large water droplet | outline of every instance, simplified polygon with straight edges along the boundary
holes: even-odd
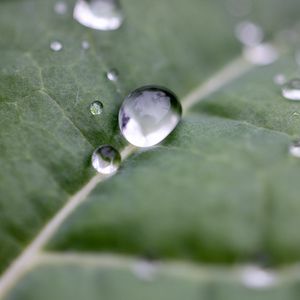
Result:
[[[74,19],[78,21],[81,24],[85,26],[93,29],[106,31],[119,29],[123,22],[123,16],[119,1],[117,0],[77,0],[74,10],[73,15]]]
[[[99,147],[93,152],[92,159],[92,164],[96,171],[103,174],[112,174],[116,172],[120,166],[121,162],[121,156],[119,152],[116,149],[109,145],[104,145]]]
[[[118,71],[115,69],[110,69],[106,74],[107,79],[111,81],[117,81],[118,79],[118,75],[119,77]]]
[[[300,141],[296,141],[292,143],[289,148],[289,153],[293,156],[297,158],[300,158]]]
[[[244,56],[247,60],[256,65],[267,65],[271,64],[277,60],[279,56],[278,52],[275,47],[270,44],[266,43],[264,43],[251,47],[246,47],[244,50]]]
[[[293,79],[284,84],[282,88],[282,96],[289,100],[299,101],[300,99],[300,79]]]
[[[93,101],[95,102],[91,103],[90,107],[90,111],[92,115],[100,115],[103,111],[103,104],[99,101]]]
[[[155,86],[145,86],[134,91],[126,97],[119,111],[119,126],[122,133],[129,143],[139,147],[149,147],[157,144],[167,137],[172,132],[179,122],[181,118],[182,110],[181,105],[176,96],[170,91],[164,88]]]
[[[253,23],[248,21],[245,21],[238,24],[235,29],[235,33],[238,40],[246,46],[254,46],[259,44],[263,41],[264,34],[261,28],[257,25]]]
[[[62,44],[58,41],[55,41],[51,42],[50,46],[51,50],[55,51],[56,52],[60,51],[60,49],[61,51],[63,47]]]

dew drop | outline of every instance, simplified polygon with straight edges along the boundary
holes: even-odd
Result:
[[[257,25],[249,21],[245,21],[238,24],[235,29],[235,33],[238,40],[246,46],[251,46],[251,47],[259,44],[263,41],[264,34],[261,28]]]
[[[292,143],[289,148],[289,152],[293,157],[300,158],[300,141],[296,141]]]
[[[121,156],[119,152],[116,149],[109,145],[103,145],[99,147],[93,152],[92,159],[92,165],[96,171],[102,174],[112,174],[116,172],[120,166],[121,162]]]
[[[110,70],[106,73],[106,75],[107,79],[111,81],[117,81],[118,79],[118,75],[119,77],[118,71],[116,69],[112,69]]]
[[[60,2],[55,3],[54,7],[54,11],[59,15],[64,15],[68,12],[67,11],[68,8],[66,3],[62,1],[58,1]]]
[[[256,65],[267,65],[271,64],[277,60],[279,56],[278,52],[275,47],[270,44],[266,43],[262,43],[264,44],[260,44],[253,47],[246,47],[244,50],[244,57],[250,62]]]
[[[93,101],[95,102],[91,103],[90,107],[90,111],[92,115],[100,115],[103,111],[103,104],[99,101]]]
[[[182,110],[181,105],[176,96],[170,90],[156,86],[144,86],[134,91],[126,97],[119,111],[119,126],[122,133],[129,143],[139,147],[150,147],[156,145],[164,139],[175,129],[181,118]]]
[[[106,31],[115,30],[121,26],[123,22],[123,16],[119,1],[120,0],[77,0],[74,9],[73,16],[76,21],[85,26],[93,29]]]
[[[63,45],[58,41],[55,41],[51,42],[50,46],[51,50],[52,50],[56,52],[61,51],[63,47]]]
[[[253,288],[257,289],[266,288],[272,286],[276,283],[277,279],[274,273],[271,272],[263,269],[257,266],[249,266],[244,269],[244,270],[242,274],[242,281],[245,286],[249,288]]]
[[[82,49],[87,50],[90,48],[90,45],[88,41],[84,40],[85,41],[82,41],[81,45]]]
[[[275,84],[280,86],[286,83],[286,79],[285,75],[281,74],[276,74],[273,79],[273,80]]]
[[[293,79],[289,81],[282,86],[282,93],[283,97],[289,100],[299,101],[300,99],[300,79]]]

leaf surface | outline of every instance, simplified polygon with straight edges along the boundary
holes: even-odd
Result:
[[[211,79],[231,61],[240,56],[241,48],[234,35],[234,25],[242,19],[232,16],[225,1],[147,1],[129,0],[122,3],[126,21],[120,30],[113,32],[94,31],[83,27],[72,19],[73,1],[66,1],[69,10],[65,16],[58,15],[52,10],[56,1],[12,0],[0,2],[0,199],[0,270],[5,271],[35,238],[41,230],[73,195],[79,192],[94,175],[90,165],[90,156],[96,146],[109,143],[120,149],[126,145],[118,130],[117,115],[122,100],[133,88],[152,83],[166,86],[174,91],[183,101],[194,88]],[[297,69],[291,54],[283,54],[278,62],[270,67],[256,68],[222,88],[208,93],[203,100],[191,108],[176,131],[161,145],[150,150],[136,153],[126,161],[118,174],[97,186],[88,197],[61,226],[47,248],[64,253],[69,251],[86,252],[108,251],[136,256],[151,256],[162,260],[175,259],[225,264],[248,261],[263,253],[274,264],[299,260],[300,240],[297,233],[299,212],[298,195],[299,162],[288,155],[288,147],[292,139],[297,137],[300,122],[298,104],[285,101],[272,81],[275,74],[284,71],[288,77],[297,76]],[[277,1],[254,1],[252,13],[246,17],[261,24],[268,39],[288,41],[284,48],[291,50],[294,46],[285,34],[277,35],[280,30],[294,26],[300,6],[297,0]],[[30,281],[41,273],[47,286],[52,274],[61,272],[60,268],[44,267],[35,271],[18,284],[24,287],[11,295],[15,299],[25,299],[26,293],[34,300],[40,291]],[[91,116],[88,105],[95,100],[102,101],[105,111],[99,116]],[[114,67],[120,73],[118,82],[110,82],[104,74]],[[49,44],[59,40],[63,46],[62,51],[52,52]],[[59,298],[74,292],[63,282]],[[74,269],[74,284],[80,278],[82,271],[80,266]],[[88,41],[91,47],[87,51],[81,48],[82,41]],[[97,277],[97,273],[105,270],[89,270],[91,277]],[[182,293],[187,289],[183,282]]]

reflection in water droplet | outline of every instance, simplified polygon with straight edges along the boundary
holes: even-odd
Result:
[[[139,147],[149,147],[157,144],[167,137],[172,132],[179,122],[181,118],[182,110],[181,105],[176,96],[170,91],[164,88],[155,86],[145,86],[134,91],[126,97],[119,111],[119,126],[122,133],[129,143]]]
[[[260,268],[257,266],[250,266],[245,268],[242,274],[242,281],[245,286],[249,288],[252,288],[257,289],[266,288],[272,286],[276,283],[277,279],[274,273],[271,272]]]
[[[58,1],[60,2],[55,3],[54,8],[54,10],[57,14],[62,15],[66,14],[67,12],[67,10],[68,8],[66,3],[62,1]]]
[[[133,267],[133,273],[136,275],[138,279],[145,281],[150,281],[154,279],[155,274],[157,270],[157,266],[153,263],[146,261],[140,261],[136,263],[135,263]]]
[[[289,100],[299,101],[300,99],[300,79],[293,79],[289,81],[282,86],[282,93],[283,97]]]
[[[55,51],[56,52],[62,50],[63,46],[62,45],[59,41],[55,41],[51,42],[50,46],[51,50]]]
[[[103,104],[99,101],[93,101],[95,102],[91,103],[90,107],[90,111],[92,115],[100,115],[103,111]]]
[[[82,41],[81,45],[82,49],[87,50],[90,48],[90,45],[88,41],[84,40],[85,41]]]
[[[73,17],[81,24],[85,26],[93,29],[106,31],[119,29],[123,22],[123,16],[119,1],[117,0],[77,0],[74,8]]]
[[[106,73],[106,75],[107,79],[111,81],[117,81],[118,79],[118,75],[119,77],[118,71],[116,69],[112,69],[110,70]]]
[[[238,40],[246,46],[254,46],[259,44],[263,41],[264,34],[261,28],[257,25],[253,23],[248,21],[245,21],[238,24],[235,29],[235,33]]]
[[[103,174],[112,174],[116,172],[120,166],[121,162],[121,156],[119,152],[116,149],[109,145],[103,145],[98,148],[93,152],[92,159],[92,164],[95,170],[100,173]]]
[[[289,148],[289,152],[293,157],[300,158],[300,141],[296,141],[292,143]]]
[[[282,74],[276,74],[273,79],[273,80],[276,85],[284,85],[282,84],[286,83],[286,77]]]
[[[267,65],[271,64],[277,60],[279,56],[278,52],[275,47],[274,48],[271,44],[265,43],[252,47],[246,47],[244,50],[244,57],[250,62],[256,65]]]

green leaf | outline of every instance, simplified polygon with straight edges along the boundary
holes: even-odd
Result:
[[[214,292],[214,298],[249,299],[253,291],[248,296],[237,274],[229,285],[226,280],[227,267],[222,271],[216,264],[246,263],[263,253],[273,265],[299,260],[300,239],[296,230],[299,226],[298,181],[300,170],[299,160],[288,156],[288,145],[297,136],[300,121],[298,104],[285,101],[272,81],[277,72],[284,72],[288,77],[297,76],[292,50],[294,46],[286,34],[277,34],[283,29],[292,27],[298,19],[299,0],[253,1],[253,12],[246,17],[262,25],[268,38],[287,51],[276,64],[263,68],[251,66],[240,58],[241,47],[234,37],[234,25],[242,19],[229,14],[225,0],[122,1],[126,21],[122,28],[114,32],[101,32],[82,27],[71,18],[74,1],[67,1],[69,11],[63,16],[53,13],[54,1],[22,0],[2,0],[0,4],[0,189],[0,269],[3,273],[0,282],[0,297],[10,292],[8,299],[49,299],[46,292],[56,286],[55,280],[62,281],[54,299],[93,299],[93,292],[105,299],[118,299],[125,293],[153,298],[163,292],[164,298],[199,297],[198,284],[203,286],[203,296]],[[96,176],[90,165],[90,156],[96,146],[109,143],[121,150],[125,145],[117,126],[117,113],[123,98],[136,87],[152,83],[166,86],[178,94],[186,109],[182,123],[164,143],[148,151],[136,152],[124,162],[119,173],[106,181]],[[151,257],[164,261],[174,259],[210,263],[217,268],[207,281],[197,275],[196,281],[184,276],[177,278],[167,274],[164,280],[148,287],[134,278],[128,270],[116,270],[109,266],[65,266],[41,259],[41,252],[58,251],[57,257],[68,257],[70,251],[79,252],[78,257],[84,256],[86,252],[110,252]],[[255,291],[261,299],[274,299],[274,292],[286,299],[295,291],[286,284],[278,284],[266,294]],[[104,110],[100,116],[91,116],[88,105],[95,100],[103,102]],[[118,82],[109,82],[104,74],[112,68],[117,68],[120,75]],[[56,40],[64,44],[61,52],[51,52],[50,43]],[[87,40],[92,47],[86,51],[81,48],[82,40]],[[104,274],[105,286],[98,285],[98,274]],[[82,280],[85,291],[77,293]],[[43,266],[34,268],[36,261]]]
[[[87,257],[77,256],[62,257],[49,255],[43,258],[44,265],[39,267],[25,279],[22,285],[18,285],[11,295],[8,300],[19,299],[25,300],[38,299],[52,300],[54,298],[58,300],[71,299],[77,300],[86,299],[122,299],[126,300],[137,299],[171,299],[180,300],[184,298],[191,300],[202,299],[210,299],[219,300],[223,299],[246,300],[255,299],[259,300],[270,299],[279,300],[283,299],[290,300],[296,299],[299,294],[299,268],[292,270],[285,270],[279,273],[276,279],[281,281],[274,288],[265,290],[257,290],[244,287],[240,284],[240,278],[246,275],[248,271],[239,267],[226,268],[219,266],[211,268],[204,266],[196,266],[180,262],[174,262],[162,265],[152,266],[151,276],[143,278],[137,270],[141,269],[141,262],[124,257],[102,255],[98,257],[91,256]],[[289,281],[293,275],[294,281]]]

